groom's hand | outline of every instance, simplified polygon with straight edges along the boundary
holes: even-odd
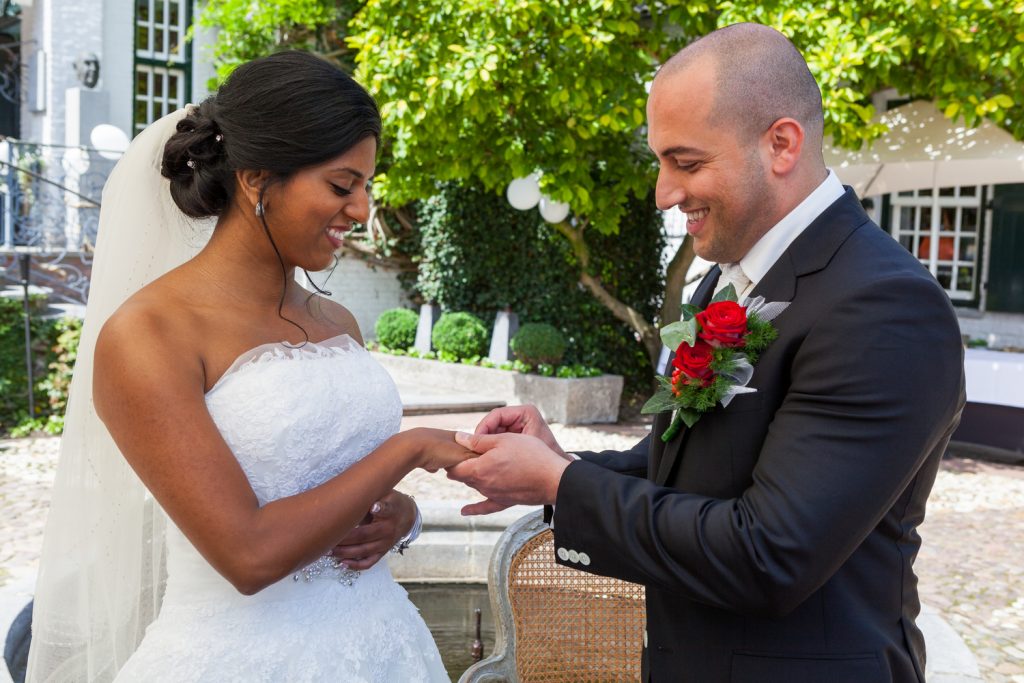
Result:
[[[392,491],[374,504],[362,522],[351,531],[331,552],[334,557],[342,561],[351,569],[360,571],[372,568],[404,536],[409,532],[415,519],[415,503],[412,498],[392,490]]]
[[[514,504],[539,505],[554,505],[561,476],[572,460],[566,456],[553,451],[544,441],[535,436],[517,433],[487,434],[467,434],[459,432],[455,439],[466,448],[482,454],[447,469],[449,478],[467,484],[485,496],[489,500],[463,507],[463,514],[486,514]]]
[[[565,453],[556,440],[546,421],[536,407],[532,405],[520,405],[504,407],[493,410],[481,420],[475,430],[476,435],[512,433],[529,435],[538,438],[554,452],[564,456]]]

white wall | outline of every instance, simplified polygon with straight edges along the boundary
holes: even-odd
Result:
[[[198,104],[210,94],[207,85],[208,80],[215,76],[216,71],[213,64],[212,51],[211,47],[216,35],[216,30],[197,27],[195,38],[192,45],[192,103]],[[192,17],[194,22],[201,11],[201,7],[197,3],[193,7]]]
[[[73,65],[80,54],[92,52],[100,58],[100,81],[90,92],[105,98],[108,105],[107,121],[121,129],[131,138],[134,82],[134,3],[128,0],[35,0],[24,5],[22,13],[23,61],[28,65],[35,49],[42,49],[47,56],[43,76],[45,87],[45,111],[32,112],[32,83],[28,79],[25,85],[26,95],[22,105],[22,123],[20,137],[26,140],[60,144],[65,143],[65,93],[68,88],[80,86]],[[215,32],[204,30],[199,32],[193,45],[192,102],[199,102],[207,96],[206,82],[214,73],[207,46],[212,41]],[[198,4],[193,7],[193,19],[201,10]],[[24,77],[31,78],[26,67]]]
[[[118,127],[131,138],[133,133],[132,125],[134,63],[134,3],[123,0],[105,0],[102,12],[103,53],[100,53],[102,78],[99,86],[109,93],[109,123]]]
[[[24,47],[23,59],[27,62],[32,59],[32,50],[37,47],[46,53],[46,66],[42,77],[45,82],[45,111],[32,113],[29,106],[34,98],[29,92],[22,106],[22,138],[47,143],[63,144],[65,140],[65,113],[64,98],[66,89],[80,85],[75,72],[74,63],[80,54],[91,52],[99,56],[101,64],[100,79],[95,91],[105,92],[105,85],[113,81],[105,71],[103,20],[104,14],[103,0],[35,0],[30,8],[26,8],[22,23],[22,40],[27,43]],[[131,41],[131,32],[126,38]]]
[[[365,340],[375,338],[373,327],[379,315],[386,310],[398,307],[413,307],[399,283],[396,272],[382,267],[370,268],[363,259],[349,256],[340,259],[337,266],[325,283],[327,272],[311,274],[316,284],[332,293],[331,298],[346,307],[354,314]]]

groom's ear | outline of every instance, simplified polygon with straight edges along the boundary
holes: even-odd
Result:
[[[784,117],[775,121],[764,134],[764,138],[767,142],[770,166],[773,173],[779,176],[786,176],[796,168],[802,154],[805,135],[803,126],[795,119]]]
[[[240,199],[249,206],[245,207],[252,210],[260,199],[260,192],[266,185],[270,177],[270,173],[265,170],[238,170],[236,173],[236,180],[238,184]],[[264,204],[266,204],[266,199],[264,196]]]

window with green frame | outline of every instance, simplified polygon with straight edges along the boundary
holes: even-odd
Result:
[[[978,276],[983,214],[983,188],[979,186],[961,186],[901,192],[890,196],[891,234],[927,267],[953,300],[966,303],[977,299]]]
[[[190,0],[135,0],[135,68],[133,130],[136,134],[152,122],[185,105],[190,98],[191,50],[185,39],[190,19]]]

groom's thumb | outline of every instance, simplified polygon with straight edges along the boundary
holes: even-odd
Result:
[[[459,430],[454,437],[457,443],[467,449],[481,454],[493,446],[489,443],[494,438],[489,435],[470,434]]]

